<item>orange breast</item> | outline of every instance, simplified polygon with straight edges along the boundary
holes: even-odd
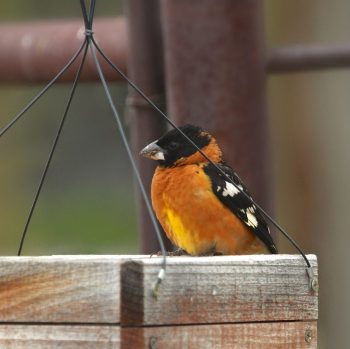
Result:
[[[224,254],[240,254],[265,252],[264,246],[241,221],[224,205],[220,201],[212,191],[210,180],[202,169],[202,165],[194,164],[175,167],[170,169],[158,167],[154,175],[152,183],[152,203],[158,219],[170,240],[177,246],[183,249],[192,255],[198,255],[213,251]]]

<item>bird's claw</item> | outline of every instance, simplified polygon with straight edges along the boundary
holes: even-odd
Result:
[[[184,250],[179,248],[174,251],[168,252],[166,252],[166,256],[170,257],[175,256],[181,256],[188,255],[188,253]],[[157,251],[159,252],[150,255],[150,259],[151,258],[154,256],[163,256],[162,252],[161,251]]]

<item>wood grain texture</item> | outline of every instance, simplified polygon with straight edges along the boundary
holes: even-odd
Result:
[[[120,323],[119,313],[120,301],[120,265],[122,259],[131,256],[50,256],[48,257],[0,257],[0,322],[29,322],[62,323],[67,322],[90,323]]]
[[[249,256],[199,257],[176,257],[168,258],[168,262],[165,279],[162,284],[157,298],[152,295],[152,285],[156,279],[160,266],[160,258],[143,259],[135,261],[123,262],[121,278],[121,321],[124,326],[138,326],[184,324],[197,324],[272,321],[316,320],[318,316],[318,294],[309,289],[309,282],[306,272],[304,260],[300,256],[292,255],[253,255]],[[308,256],[317,276],[317,260],[313,254]]]
[[[317,349],[317,326],[316,321],[310,321],[308,322],[282,322],[260,323],[226,324],[175,326],[147,327],[141,328],[122,328],[121,333],[121,349],[128,349],[132,348],[143,349],[223,349]],[[309,344],[305,339],[305,331],[312,335]]]
[[[116,349],[120,348],[120,330],[119,326],[115,326],[69,325],[70,326],[62,325],[0,325],[0,348],[9,349],[54,349],[58,348],[63,349],[89,349],[93,348],[104,349]]]

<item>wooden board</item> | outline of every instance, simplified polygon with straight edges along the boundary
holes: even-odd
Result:
[[[120,330],[119,326],[103,326],[81,325],[8,325],[2,324],[0,327],[0,348],[9,349],[54,349],[58,348],[63,349],[89,349],[93,348],[104,349],[116,349],[120,348]]]
[[[120,266],[122,259],[128,256],[46,256],[44,257],[0,257],[0,322],[25,322],[64,323],[120,323]]]
[[[0,257],[0,348],[20,349],[25,348],[120,348],[155,349],[170,348],[212,348],[216,349],[237,348],[243,349],[248,348],[316,348],[316,321],[318,316],[317,293],[310,290],[304,262],[301,257],[293,255],[255,255],[250,256],[198,257],[171,257],[167,259],[166,277],[159,290],[157,299],[152,295],[152,286],[157,277],[162,259],[158,257],[134,256],[63,256],[41,257]],[[315,256],[308,256],[312,264],[317,276],[317,261]],[[305,332],[311,333],[311,342],[305,341]]]
[[[121,337],[121,349],[128,349],[132,348],[143,349],[239,349],[317,349],[317,326],[316,321],[302,322],[245,323],[224,325],[220,324],[204,325],[172,326],[151,327],[137,328],[122,328]]]
[[[301,256],[291,255],[253,255],[247,256],[199,257],[169,257],[165,280],[160,287],[157,299],[152,294],[152,285],[156,279],[160,266],[161,258],[154,258],[123,262],[122,266],[121,311],[121,321],[124,326],[139,326],[185,324],[197,324],[274,321],[314,320],[318,319],[318,294],[310,290],[304,261]],[[314,255],[308,256],[317,276],[317,261]]]

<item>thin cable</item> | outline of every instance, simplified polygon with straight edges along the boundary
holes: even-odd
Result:
[[[123,79],[125,79],[129,85],[145,99],[165,120],[173,127],[192,145],[200,152],[200,154],[214,166],[218,172],[222,174],[230,183],[234,184],[232,180],[228,177],[226,173],[219,168],[189,137],[174,124],[160,108],[136,85],[107,57],[97,44],[93,37],[91,39],[94,45],[98,51],[101,55],[111,67],[121,75]],[[242,190],[238,188],[243,195],[254,205],[258,208],[265,217],[279,230],[296,249],[301,255],[304,259],[309,269],[311,265],[308,259],[296,242],[266,211],[259,205],[247,194]]]
[[[145,189],[141,178],[126,136],[124,132],[122,124],[118,113],[115,106],[103,73],[101,67],[97,58],[94,45],[90,45],[90,47],[94,62],[111,108],[114,116],[117,122],[121,137],[123,141],[129,158],[137,180],[139,186],[147,208],[150,217],[156,233],[163,257],[162,268],[159,273],[157,280],[153,288],[154,295],[156,296],[160,284],[164,278],[165,274],[166,266],[166,252],[163,240],[155,217],[150,203]]]
[[[60,136],[72,101],[81,73],[85,60],[88,48],[88,42],[86,38],[84,42],[85,48],[84,53],[73,83],[72,87],[59,127],[55,138],[47,161],[43,172],[30,210],[22,235],[17,255],[20,256],[21,254],[25,238],[27,234],[28,228],[39,197],[42,188],[50,165]]]
[[[94,16],[96,1],[97,0],[91,0],[90,4],[89,13],[89,21],[90,29],[92,28]]]
[[[94,16],[95,6],[96,2],[95,0],[91,0],[90,3],[89,9],[89,13],[88,13],[86,5],[85,0],[80,0],[81,8],[83,16],[85,27],[85,29],[90,30],[92,29],[92,27]]]
[[[80,47],[69,61],[61,70],[43,89],[27,104],[25,108],[20,111],[14,118],[11,122],[1,129],[0,133],[0,137],[4,135],[23,115],[26,111],[30,109],[34,103],[42,97],[49,89],[67,70],[75,61],[80,54],[83,48],[84,48],[85,43],[84,41]]]
[[[90,29],[89,24],[89,18],[88,18],[86,5],[84,0],[80,0],[80,3],[83,17],[84,21],[85,29]]]

